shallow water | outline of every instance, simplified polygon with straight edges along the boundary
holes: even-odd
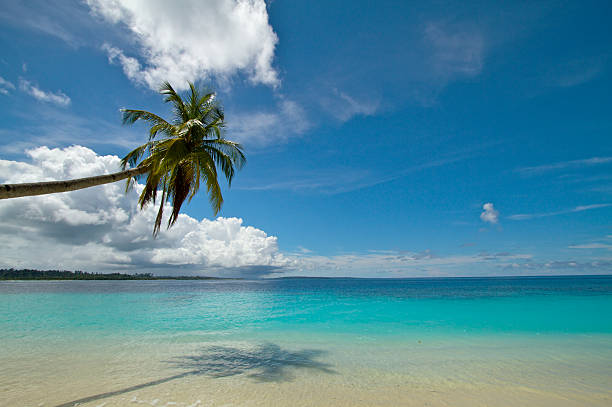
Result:
[[[319,406],[324,405],[405,406],[607,406],[612,405],[612,277],[553,278],[357,280],[353,279],[304,279],[245,281],[128,281],[0,282],[0,406],[120,406],[127,405],[184,406]]]

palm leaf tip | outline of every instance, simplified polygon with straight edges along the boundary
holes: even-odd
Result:
[[[160,87],[159,89],[159,93],[171,92],[174,93],[174,90],[169,81],[164,81]]]

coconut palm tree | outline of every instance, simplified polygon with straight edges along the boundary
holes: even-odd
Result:
[[[230,185],[236,170],[241,168],[246,161],[241,145],[225,139],[223,134],[224,120],[223,111],[215,99],[215,93],[203,93],[190,82],[188,95],[184,100],[167,81],[160,89],[160,93],[165,96],[165,102],[170,103],[173,109],[173,120],[169,122],[159,116],[145,110],[122,109],[124,124],[132,124],[139,120],[143,120],[151,125],[149,132],[149,141],[130,152],[121,160],[122,172],[73,180],[20,184],[8,184],[0,185],[0,199],[37,195],[70,191],[127,179],[128,188],[138,179],[146,175],[146,182],[139,198],[139,205],[141,209],[150,203],[155,203],[159,191],[161,191],[161,199],[153,233],[157,234],[160,228],[165,204],[170,203],[173,207],[168,222],[168,229],[177,221],[181,206],[186,199],[191,200],[199,190],[201,181],[205,183],[211,205],[216,216],[222,205],[223,199],[218,180],[218,166]]]

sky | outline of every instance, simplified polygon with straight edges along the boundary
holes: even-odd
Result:
[[[207,1],[99,0],[51,2],[9,1],[0,8],[0,182],[13,183],[75,178],[118,171],[121,156],[148,139],[145,125],[122,126],[120,108],[146,109],[170,118],[171,112],[157,91],[165,79],[182,92],[190,81],[213,90],[225,110],[226,138],[243,143],[248,162],[224,191],[225,205],[216,218],[203,191],[187,206],[176,225],[152,238],[155,208],[137,209],[138,186],[126,194],[124,182],[67,193],[0,201],[0,267],[239,277],[317,276],[394,277],[604,274],[612,273],[612,6],[607,1],[510,1],[420,2],[211,0]]]

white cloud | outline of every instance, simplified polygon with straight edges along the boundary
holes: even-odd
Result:
[[[448,164],[465,160],[474,156],[474,150],[467,149],[463,151],[443,156],[435,160],[424,162],[392,172],[378,174],[366,169],[360,168],[343,167],[312,169],[297,171],[293,168],[284,171],[271,173],[252,182],[241,183],[237,188],[245,190],[289,190],[299,192],[313,192],[327,194],[334,194],[343,193],[386,183],[411,174],[433,168],[444,166]],[[266,183],[261,183],[261,178],[265,179]]]
[[[22,155],[24,151],[42,145],[52,147],[76,144],[90,147],[104,145],[110,145],[119,146],[125,149],[132,149],[146,140],[146,136],[141,129],[122,125],[119,117],[114,121],[110,121],[94,116],[85,116],[73,113],[68,109],[49,104],[37,104],[33,109],[26,112],[20,110],[17,114],[22,123],[16,128],[0,128],[0,139],[11,140],[0,146],[0,152],[7,154],[13,154]],[[31,120],[32,115],[36,116],[37,120]]]
[[[540,218],[560,215],[565,214],[573,213],[602,208],[610,207],[612,204],[608,203],[602,204],[593,204],[587,205],[577,206],[571,209],[569,209],[558,211],[542,213],[522,214],[517,214],[508,216],[509,219],[516,220],[526,220],[536,218]]]
[[[83,44],[87,31],[92,27],[91,18],[88,18],[87,11],[77,2],[70,1],[62,2],[53,2],[37,0],[29,0],[25,2],[3,2],[0,12],[0,21],[7,26],[16,26],[20,29],[27,29],[58,38],[70,46],[75,48]]]
[[[6,95],[10,93],[10,90],[14,90],[15,89],[15,85],[11,82],[1,77],[0,78],[0,93]]]
[[[375,114],[379,108],[380,102],[378,98],[374,97],[370,94],[360,98],[352,96],[333,87],[331,94],[319,98],[321,106],[325,109],[325,111],[342,122],[346,122],[355,116],[370,116]]]
[[[565,87],[571,87],[580,85],[588,82],[600,76],[604,72],[607,56],[598,56],[596,57],[586,57],[570,61],[564,64],[557,64],[552,68],[548,74],[547,82],[552,86]]]
[[[428,250],[418,252],[390,251],[322,256],[301,248],[300,253],[284,254],[279,251],[277,238],[251,226],[245,226],[239,218],[196,219],[182,213],[173,229],[161,231],[158,240],[151,237],[152,228],[157,208],[149,207],[142,211],[136,208],[139,186],[125,195],[123,182],[119,182],[67,193],[0,200],[0,267],[51,269],[77,269],[96,272],[151,272],[168,275],[185,275],[189,274],[254,277],[280,272],[290,275],[375,277],[456,276],[507,274],[503,265],[522,259],[527,261],[516,267],[531,273],[540,271],[530,264],[532,255],[508,253],[440,256]],[[89,176],[117,171],[120,159],[115,156],[101,156],[86,147],[72,146],[63,149],[37,148],[27,152],[30,162],[0,160],[0,182],[19,183]]]
[[[300,105],[292,101],[282,97],[277,103],[277,107],[274,111],[270,111],[249,113],[238,113],[233,115],[227,127],[229,138],[247,145],[254,146],[263,146],[277,141],[286,142],[291,136],[299,136],[308,130],[311,126],[306,117],[306,113]]]
[[[487,223],[495,224],[498,223],[499,213],[494,207],[495,206],[491,203],[485,203],[483,206],[483,211],[480,215],[481,220]]]
[[[527,275],[548,275],[557,276],[555,275],[598,274],[604,275],[608,274],[612,263],[609,259],[602,259],[590,261],[566,260],[559,260],[543,262],[505,263],[501,263],[498,265],[505,275],[511,274],[514,275],[518,274]]]
[[[365,254],[343,254],[332,256],[319,256],[309,253],[302,253],[296,263],[288,273],[296,275],[314,276],[319,275],[333,276],[380,277],[437,277],[460,276],[507,275],[501,266],[506,264],[510,260],[521,260],[530,262],[533,256],[529,254],[521,254],[501,253],[494,255],[457,255],[439,256],[428,250],[417,252],[391,250],[387,251],[375,251]]]
[[[603,208],[607,207],[612,206],[612,204],[606,203],[604,204],[594,204],[578,206],[571,210],[571,212],[579,212],[594,209]]]
[[[182,213],[173,229],[161,232],[158,239],[152,239],[152,230],[157,208],[148,207],[141,211],[137,207],[138,187],[125,195],[125,183],[120,182],[67,193],[4,200],[0,201],[0,266],[52,269],[61,268],[94,271],[126,270],[130,272],[155,270],[162,274],[209,274],[255,276],[270,273],[293,264],[293,260],[279,253],[277,238],[251,226],[245,226],[239,218],[195,219]],[[65,179],[110,173],[118,170],[120,159],[115,156],[100,156],[90,149],[78,145],[61,149],[42,147],[27,151],[32,163],[0,160],[0,182],[13,183]]]
[[[491,44],[487,42],[484,33],[486,24],[463,21],[429,21],[421,27],[421,36],[418,44],[410,44],[410,38],[406,39],[406,47],[411,48],[410,54],[412,62],[404,68],[405,79],[409,81],[410,87],[403,93],[415,102],[425,107],[432,107],[438,103],[438,97],[449,84],[455,81],[477,77],[483,70],[487,48]]]
[[[612,250],[612,245],[608,244],[600,243],[589,243],[587,244],[572,245],[568,247],[574,249],[605,249]]]
[[[516,169],[515,171],[523,175],[535,175],[554,170],[566,169],[587,167],[612,163],[612,157],[593,157],[591,158],[559,162],[551,164],[547,164],[538,166],[525,167]]]
[[[429,23],[424,30],[424,37],[426,42],[430,48],[431,54],[429,62],[434,73],[442,79],[448,80],[456,76],[474,76],[479,74],[482,70],[485,46],[485,42],[481,33],[476,30],[470,28],[437,23]]]
[[[66,106],[71,103],[71,99],[67,95],[60,91],[57,91],[56,93],[44,91],[29,81],[24,79],[20,79],[20,89],[40,101],[47,102],[55,104],[62,106]]]
[[[185,88],[188,80],[206,79],[213,75],[226,79],[240,71],[245,72],[252,82],[275,86],[279,84],[278,74],[272,66],[275,48],[278,38],[269,23],[265,0],[217,0],[169,2],[160,0],[86,0],[93,13],[114,24],[121,24],[129,30],[140,47],[138,56],[128,56],[120,49],[108,44],[104,46],[110,61],[118,61],[127,77],[136,82],[157,90],[163,81],[168,80],[180,90]]]
[[[345,168],[325,169],[313,169],[301,172],[296,172],[292,170],[281,171],[281,179],[275,178],[279,175],[278,173],[263,177],[268,181],[262,184],[260,178],[254,183],[248,183],[237,186],[238,189],[256,191],[285,190],[300,192],[312,192],[328,194],[336,194],[374,185],[386,181],[377,178],[373,178],[371,172],[361,169]]]
[[[602,66],[586,66],[583,70],[571,72],[566,73],[556,78],[555,85],[562,87],[571,87],[583,84],[590,81],[598,76],[603,70]]]
[[[269,236],[263,231],[249,226],[242,226],[242,219],[234,218],[219,218],[213,221],[205,219],[199,222],[192,218],[186,218],[183,223],[183,227],[188,226],[177,247],[170,248],[162,247],[153,250],[151,260],[154,264],[170,264],[181,265],[186,264],[205,265],[217,265],[223,267],[274,266],[289,265],[278,252],[277,237]]]

